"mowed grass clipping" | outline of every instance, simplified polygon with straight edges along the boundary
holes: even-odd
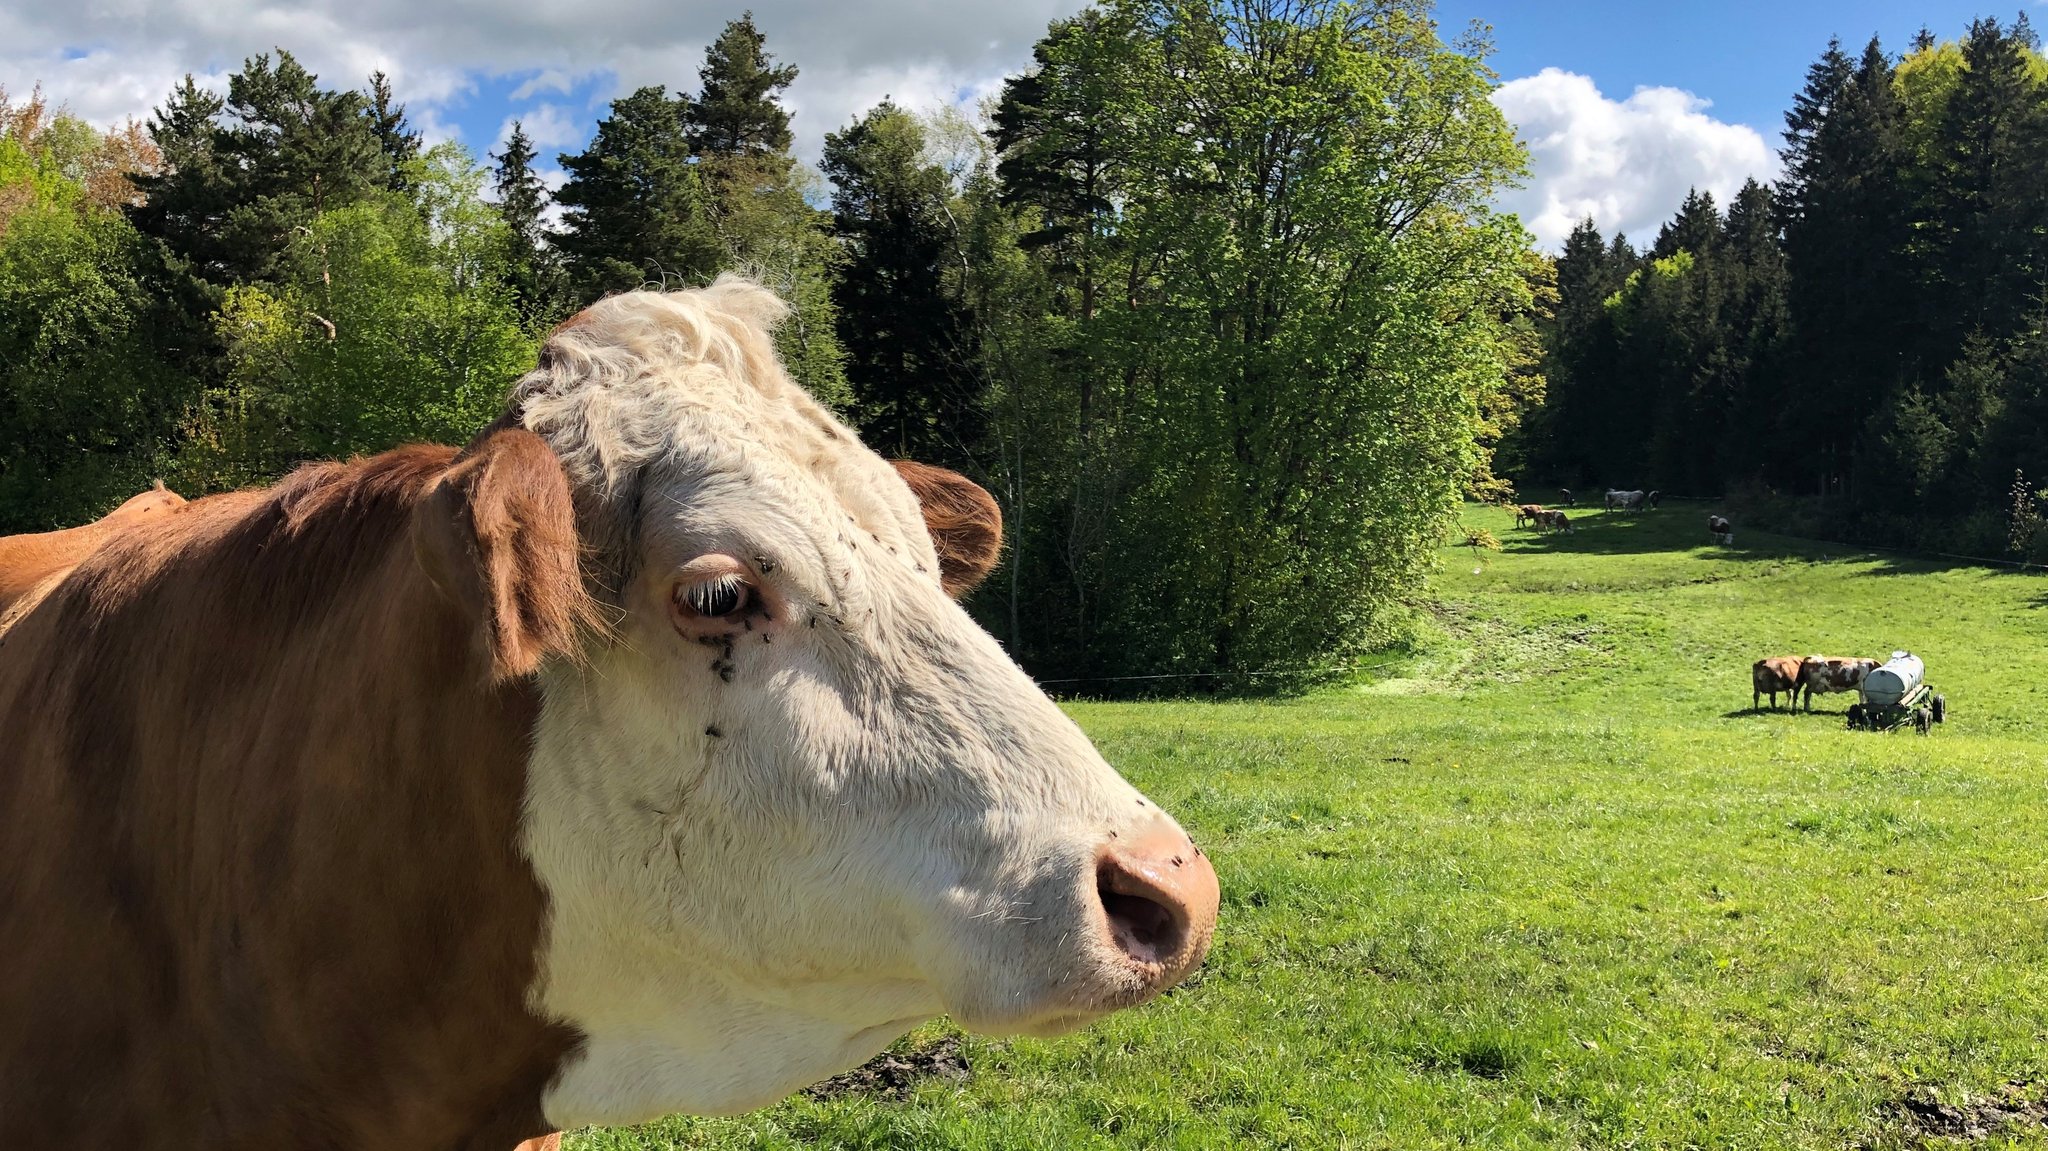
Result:
[[[1703,508],[1685,506],[1634,516],[1587,514],[1569,537],[1513,530],[1504,511],[1468,507],[1465,521],[1507,541],[1477,575],[1470,551],[1447,547],[1420,641],[1366,683],[1285,702],[1071,704],[1070,711],[1120,769],[1180,818],[1213,855],[1225,896],[1215,948],[1199,978],[1158,1002],[1057,1041],[965,1039],[971,1078],[924,1080],[902,1098],[801,1096],[754,1115],[574,1135],[571,1148],[997,1148],[1860,1147],[1959,1146],[1911,1120],[1906,1097],[1967,1110],[1984,1099],[2037,1100],[2048,1092],[2048,577],[1862,555],[1741,530],[1735,547],[1708,546]],[[1750,712],[1749,663],[1766,654],[1886,655],[1896,647],[1922,654],[1951,718],[1930,737],[1844,731],[1845,695],[1821,696],[1813,715]],[[2048,1146],[2038,1125],[1992,1123],[1972,1146]],[[896,1046],[907,1055],[956,1035],[940,1021]]]

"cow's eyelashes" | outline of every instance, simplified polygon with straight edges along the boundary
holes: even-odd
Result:
[[[679,597],[692,613],[703,618],[724,618],[738,616],[752,606],[753,590],[735,574],[725,574],[681,588]]]

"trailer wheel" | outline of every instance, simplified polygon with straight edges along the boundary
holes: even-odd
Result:
[[[1920,734],[1924,735],[1929,733],[1933,724],[1932,713],[1930,708],[1916,708],[1913,716],[1915,728]]]
[[[1937,694],[1932,697],[1931,707],[1932,719],[1935,724],[1945,723],[1946,706],[1944,696]]]

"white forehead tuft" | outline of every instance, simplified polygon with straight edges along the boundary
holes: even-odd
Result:
[[[728,273],[706,288],[672,292],[633,292],[603,298],[558,328],[545,343],[538,367],[515,383],[508,408],[522,425],[550,443],[572,483],[587,544],[597,552],[597,581],[613,590],[629,568],[639,526],[642,486],[657,466],[682,456],[701,457],[718,448],[765,450],[821,483],[862,527],[930,547],[915,500],[893,469],[787,375],[775,353],[772,332],[789,310],[770,290]]]

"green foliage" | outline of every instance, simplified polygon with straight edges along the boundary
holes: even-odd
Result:
[[[703,182],[690,160],[690,148],[684,129],[685,102],[671,99],[662,87],[650,85],[612,103],[609,116],[599,122],[595,137],[582,153],[559,157],[568,178],[555,200],[566,207],[564,229],[553,240],[564,256],[577,295],[587,301],[611,291],[629,290],[651,284],[681,287],[708,281],[721,264],[721,242],[708,217]]]
[[[1451,507],[1482,461],[1475,437],[1516,353],[1508,317],[1528,302],[1520,228],[1489,211],[1490,192],[1520,170],[1512,133],[1488,102],[1489,80],[1479,59],[1436,41],[1434,27],[1405,5],[1128,2],[1058,25],[1038,49],[1042,79],[1013,82],[997,118],[1008,201],[1035,213],[1019,241],[1042,260],[1050,296],[1042,339],[1056,357],[1051,370],[1022,381],[1042,432],[1011,435],[1000,482],[1022,506],[1012,536],[1031,601],[1011,608],[1014,647],[1042,664],[1085,672],[1226,672],[1339,664],[1371,641],[1386,609],[1411,587],[1453,521]]]
[[[546,327],[566,316],[572,308],[567,281],[558,255],[549,243],[543,218],[550,196],[532,164],[536,155],[520,121],[515,120],[503,152],[493,155],[496,165],[491,177],[500,215],[506,226],[510,282],[522,316],[531,327]]]
[[[275,57],[256,55],[231,77],[225,99],[197,87],[189,75],[149,123],[151,137],[164,154],[164,170],[135,181],[146,198],[131,214],[141,232],[161,241],[176,263],[214,286],[273,281],[282,274],[279,263],[298,231],[314,217],[398,186],[418,139],[403,126],[403,108],[393,107],[381,76],[374,78],[375,95],[323,89],[289,52],[279,50]]]
[[[162,364],[150,351],[158,317],[137,274],[145,243],[117,212],[90,202],[86,186],[65,174],[90,149],[66,131],[35,155],[9,136],[0,136],[0,531],[42,530],[89,519],[148,484],[150,463],[191,391],[189,379]]]
[[[822,169],[833,182],[833,219],[846,254],[833,291],[855,418],[866,442],[888,454],[950,464],[962,464],[981,438],[983,416],[972,323],[946,279],[958,254],[953,185],[946,171],[927,156],[925,125],[887,100],[841,132],[826,135]]]
[[[407,171],[409,194],[387,193],[320,216],[286,249],[282,284],[230,288],[217,319],[226,354],[226,377],[195,418],[174,473],[188,486],[201,490],[261,481],[303,460],[372,452],[406,442],[463,443],[499,413],[508,383],[532,364],[536,342],[520,322],[508,258],[507,225],[480,194],[485,175],[456,144],[435,148]]]
[[[729,23],[707,52],[699,95],[684,108],[685,129],[707,194],[707,209],[723,250],[722,267],[741,271],[778,292],[792,312],[776,335],[777,351],[794,379],[827,405],[844,410],[852,402],[836,327],[833,286],[842,255],[831,234],[829,215],[811,206],[821,196],[815,175],[789,153],[792,138],[780,97],[798,74],[794,66],[776,64],[750,14]]]

